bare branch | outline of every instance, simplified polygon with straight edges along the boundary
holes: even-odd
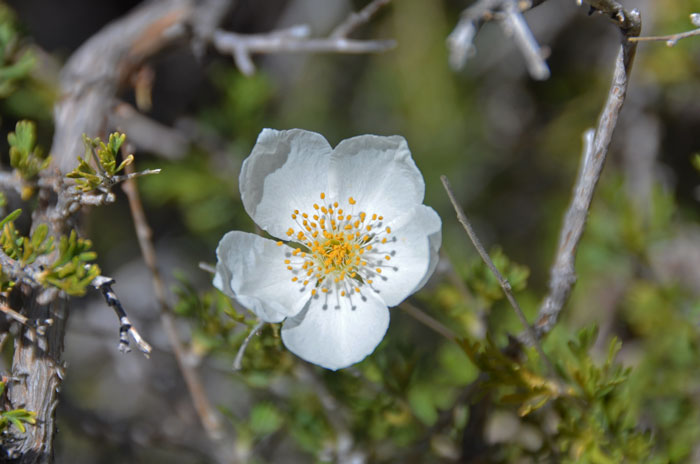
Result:
[[[27,327],[34,328],[38,330],[40,334],[44,333],[46,328],[54,323],[52,318],[41,320],[31,320],[14,310],[8,306],[0,303],[0,311],[10,318],[23,325]]]
[[[447,45],[449,52],[449,62],[451,67],[455,70],[460,70],[465,66],[467,59],[473,55],[475,51],[473,41],[478,31],[483,23],[493,18],[494,14],[494,10],[499,6],[501,0],[480,0],[463,11],[459,21],[454,29],[447,39]]]
[[[550,76],[550,71],[544,59],[539,46],[527,24],[515,0],[509,0],[504,3],[503,8],[505,17],[501,24],[506,30],[512,33],[516,44],[524,57],[531,77],[536,80],[547,80]]]
[[[348,16],[348,18],[342,23],[337,26],[331,33],[329,37],[333,38],[346,37],[358,27],[370,21],[375,14],[383,7],[391,2],[391,0],[373,0],[361,10]]]
[[[548,333],[554,326],[576,280],[575,269],[575,260],[577,247],[582,236],[593,196],[605,162],[612,137],[626,94],[629,82],[629,77],[636,49],[636,44],[626,39],[638,35],[641,29],[641,19],[638,11],[634,10],[628,13],[615,1],[591,1],[589,3],[611,18],[624,34],[617,57],[611,86],[596,129],[587,131],[584,136],[584,147],[580,169],[571,201],[567,209],[559,236],[559,244],[550,273],[549,290],[540,307],[537,319],[534,325],[538,338]]]
[[[219,440],[223,435],[223,429],[218,416],[210,403],[200,378],[194,368],[187,362],[184,348],[179,338],[172,313],[167,300],[167,293],[158,269],[155,248],[151,240],[152,234],[145,215],[136,183],[132,178],[124,183],[122,188],[126,193],[134,222],[137,237],[143,258],[151,273],[153,286],[160,309],[161,321],[173,350],[174,355],[193,402],[195,409],[206,432],[212,440]],[[126,172],[131,171],[133,167],[129,165]]]
[[[659,36],[635,37],[628,38],[628,41],[633,42],[638,42],[661,41],[665,42],[667,46],[672,47],[676,45],[679,40],[700,35],[700,14],[694,13],[690,15],[691,22],[699,28],[681,33]]]
[[[451,329],[427,314],[406,300],[399,305],[399,308],[424,325],[450,341],[457,343],[458,337]]]
[[[525,58],[531,78],[538,80],[548,79],[550,73],[541,50],[521,13],[544,2],[545,0],[518,1],[514,0],[480,0],[464,10],[458,23],[447,39],[450,66],[455,70],[459,70],[464,67],[469,57],[473,55],[475,50],[473,43],[475,37],[481,26],[486,22],[494,20],[499,20],[506,31],[512,34],[516,44]]]
[[[534,345],[540,356],[552,375],[556,372],[548,357],[545,353],[540,344],[534,330],[527,320],[522,310],[513,294],[511,285],[502,275],[496,267],[474,231],[463,210],[457,201],[451,188],[448,178],[442,174],[441,180],[444,187],[456,213],[457,217],[482,259],[486,264],[497,279],[512,308],[513,308],[521,323],[525,328],[529,339],[528,341]]]
[[[257,53],[331,53],[354,54],[375,53],[387,51],[394,48],[396,44],[394,40],[358,40],[348,39],[342,36],[325,38],[310,38],[310,31],[307,25],[298,25],[286,29],[260,34],[241,34],[220,30],[215,31],[212,37],[212,44],[219,52],[231,54],[241,72],[246,75],[254,75],[255,69],[251,56]]]

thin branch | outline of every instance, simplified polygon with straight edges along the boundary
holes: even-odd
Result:
[[[233,367],[234,370],[237,371],[241,370],[243,357],[248,346],[254,335],[256,335],[259,331],[265,324],[265,321],[260,320],[250,331],[244,340],[238,351],[234,360]]]
[[[659,36],[632,37],[628,39],[631,42],[642,42],[661,41],[666,42],[667,46],[671,47],[675,46],[678,41],[683,39],[700,35],[700,29],[695,29],[693,30],[675,34]]]
[[[193,402],[195,409],[204,428],[211,439],[217,440],[223,436],[222,426],[218,417],[210,403],[200,379],[194,368],[186,360],[185,350],[179,338],[172,313],[166,297],[166,290],[158,269],[155,249],[151,240],[152,234],[145,215],[136,183],[133,179],[129,179],[122,186],[127,196],[139,245],[145,262],[151,273],[154,291],[160,308],[161,321],[172,348],[176,360]],[[133,167],[131,165],[127,166],[127,172],[132,171]]]
[[[468,59],[475,53],[474,40],[481,26],[487,21],[498,20],[508,32],[512,32],[514,41],[525,58],[529,73],[533,79],[540,80],[548,79],[550,73],[540,48],[521,13],[544,2],[545,0],[518,1],[512,0],[480,0],[463,11],[459,21],[447,39],[447,45],[449,52],[449,63],[453,70],[463,69]]]
[[[497,279],[510,304],[526,330],[529,340],[535,347],[543,361],[551,373],[556,372],[548,357],[542,348],[532,327],[527,320],[522,310],[513,294],[511,285],[502,275],[496,267],[474,231],[463,210],[456,199],[450,185],[448,178],[442,174],[441,180],[445,190],[460,222],[482,259],[486,264]]]
[[[665,42],[667,46],[671,47],[675,46],[677,42],[683,39],[700,35],[700,14],[696,13],[690,14],[690,19],[693,25],[697,27],[696,29],[680,33],[660,36],[634,37],[629,37],[627,41],[634,42],[640,42],[661,41]]]
[[[346,37],[360,26],[370,21],[375,14],[383,7],[389,4],[392,0],[373,0],[358,12],[350,14],[346,20],[337,26],[331,33],[329,37],[334,38]]]
[[[261,34],[242,34],[220,30],[215,31],[212,37],[212,44],[221,53],[231,54],[239,70],[245,75],[251,75],[255,73],[255,66],[250,56],[257,53],[331,53],[354,54],[375,53],[387,51],[395,47],[397,43],[393,40],[355,40],[342,37],[318,38],[309,38],[310,31],[307,25],[298,25],[290,28]]]
[[[42,335],[46,328],[47,327],[51,326],[54,322],[52,318],[49,318],[41,320],[31,320],[23,315],[19,313],[10,307],[4,304],[0,304],[0,311],[10,318],[23,325],[27,327],[35,329]]]
[[[553,328],[564,305],[568,300],[572,287],[576,280],[575,263],[577,248],[583,233],[594,193],[606,159],[612,137],[626,94],[629,83],[629,77],[637,45],[627,39],[638,35],[641,29],[641,19],[638,11],[627,12],[615,1],[592,1],[588,3],[599,8],[605,7],[609,9],[600,11],[614,20],[623,33],[623,37],[617,57],[612,81],[606,102],[599,117],[597,128],[584,133],[584,148],[582,156],[581,165],[571,201],[567,209],[559,236],[559,243],[554,262],[550,270],[549,290],[541,305],[534,325],[538,337],[541,337]]]
[[[449,328],[412,304],[408,301],[404,301],[399,306],[399,308],[424,325],[450,341],[458,344],[458,336]]]
[[[216,267],[209,263],[201,262],[197,265],[200,269],[213,275],[216,274]]]
[[[520,50],[526,62],[527,67],[531,77],[536,80],[547,80],[550,76],[550,71],[543,57],[543,54],[537,42],[527,24],[515,0],[509,0],[504,3],[503,10],[505,16],[504,20],[500,22],[504,29],[512,33],[516,45]]]
[[[145,341],[138,331],[131,323],[119,299],[111,287],[116,281],[110,277],[98,276],[91,282],[91,285],[102,292],[106,302],[115,312],[120,322],[119,335],[119,348],[121,352],[126,353],[130,351],[129,340],[129,335],[133,339],[140,351],[148,358],[152,350],[151,345]]]

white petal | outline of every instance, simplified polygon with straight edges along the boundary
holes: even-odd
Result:
[[[353,294],[351,298],[341,297],[337,301],[331,296],[322,295],[312,298],[304,309],[296,316],[285,321],[281,333],[282,341],[288,349],[303,359],[328,369],[336,370],[347,367],[360,361],[373,352],[385,335],[389,322],[389,311],[384,303],[377,298],[371,291],[365,291],[361,294]]]
[[[423,219],[427,230],[432,228],[432,232],[429,232],[429,237],[430,261],[428,266],[428,270],[419,284],[415,287],[411,293],[414,293],[420,290],[429,280],[436,268],[439,260],[439,250],[441,246],[442,237],[441,224],[441,219],[437,213],[429,207],[424,207],[433,213],[431,218],[427,219]],[[428,214],[425,211],[423,214]]]
[[[382,273],[373,277],[371,286],[389,307],[395,306],[424,285],[436,267],[441,239],[441,220],[437,213],[431,208],[424,205],[418,205],[408,214],[389,224],[392,230],[389,237],[394,239],[383,245],[378,243],[370,256],[381,259],[385,256],[389,256],[391,260],[382,260]]]
[[[309,292],[302,292],[299,285],[291,281],[292,275],[287,269],[284,261],[292,249],[286,245],[278,246],[274,241],[249,233],[238,231],[231,231],[224,236],[217,247],[217,266],[213,285],[254,313],[261,319],[267,322],[281,322],[284,318],[297,314],[309,298]]]
[[[399,136],[384,137],[373,135],[363,135],[344,140],[335,148],[331,157],[329,179],[332,195],[341,202],[347,202],[349,197],[353,197],[361,211],[380,214],[387,218],[395,218],[413,209],[414,206],[422,203],[425,189],[423,178],[412,158],[405,139]]]
[[[299,129],[280,131],[265,128],[260,134],[250,156],[243,162],[239,183],[242,201],[246,211],[260,227],[275,237],[286,238],[285,232],[291,227],[296,229],[296,223],[290,218],[294,209],[310,211],[314,203],[318,202],[320,193],[328,193],[328,168],[332,149],[324,137],[319,134]]]

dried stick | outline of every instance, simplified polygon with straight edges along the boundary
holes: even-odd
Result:
[[[195,370],[186,360],[185,350],[179,338],[170,307],[167,301],[166,290],[158,269],[155,249],[151,240],[152,233],[146,218],[136,184],[132,178],[124,183],[122,187],[127,196],[133,220],[140,249],[145,262],[151,273],[154,291],[160,308],[161,322],[172,347],[174,355],[202,425],[211,439],[217,440],[223,436],[222,426],[218,417],[208,399],[201,381]],[[126,167],[128,172],[133,169],[131,165]]]
[[[674,34],[659,36],[633,37],[629,37],[627,41],[634,42],[638,42],[661,41],[666,42],[667,46],[671,47],[675,46],[677,42],[683,39],[700,35],[700,14],[694,12],[690,17],[692,24],[699,27],[693,30]]]
[[[370,21],[375,14],[383,7],[391,2],[391,0],[373,0],[358,12],[350,14],[346,20],[337,26],[331,33],[329,37],[334,38],[346,37],[358,27]]]
[[[133,339],[140,351],[148,358],[152,350],[151,345],[145,341],[138,331],[131,323],[120,301],[111,286],[115,283],[114,279],[100,275],[93,279],[90,285],[102,292],[107,304],[114,310],[120,322],[119,335],[119,350],[124,353],[130,352],[129,339],[129,335]]]
[[[503,9],[505,17],[501,24],[505,30],[512,33],[516,44],[525,59],[527,67],[531,77],[536,80],[547,80],[550,76],[550,71],[543,57],[543,55],[537,42],[527,24],[515,0],[510,0],[504,2]]]
[[[642,42],[661,41],[666,42],[667,46],[671,47],[675,46],[678,41],[683,39],[700,35],[700,29],[695,29],[693,30],[669,35],[659,36],[632,37],[628,39],[631,42]]]
[[[260,34],[241,34],[228,31],[218,30],[213,33],[212,44],[221,53],[231,54],[239,70],[245,75],[251,75],[255,73],[255,67],[251,55],[258,53],[331,53],[354,54],[375,53],[387,51],[394,48],[396,44],[394,40],[358,40],[348,39],[342,36],[323,38],[310,38],[310,28],[305,25],[298,25],[289,28]]]
[[[547,79],[550,74],[549,69],[543,58],[540,48],[521,13],[544,2],[545,0],[516,1],[512,0],[480,0],[463,11],[459,21],[447,39],[450,66],[455,70],[459,70],[464,67],[469,57],[473,55],[475,50],[473,42],[481,26],[486,22],[494,20],[499,20],[507,32],[512,32],[516,44],[525,58],[528,69],[532,78],[538,80]]]
[[[458,344],[458,336],[449,328],[412,304],[408,301],[404,301],[399,306],[399,308],[424,325],[450,341]]]
[[[555,373],[554,367],[542,348],[532,327],[527,320],[522,310],[513,294],[511,285],[502,275],[496,267],[474,231],[463,210],[456,199],[450,185],[448,178],[442,174],[441,181],[452,205],[456,213],[457,217],[482,259],[486,264],[497,279],[510,304],[524,327],[529,338],[529,342],[533,344],[550,372]]]
[[[584,148],[579,172],[571,201],[567,209],[559,236],[559,243],[554,262],[550,270],[549,290],[540,307],[537,319],[534,325],[538,337],[542,337],[553,328],[576,280],[575,267],[576,250],[584,230],[592,199],[605,162],[612,137],[626,94],[629,82],[629,77],[636,49],[636,43],[631,42],[626,38],[637,36],[641,29],[641,19],[638,11],[634,10],[628,13],[615,1],[591,1],[590,4],[600,10],[616,22],[623,33],[623,39],[617,57],[612,81],[608,96],[599,118],[597,128],[586,132],[584,136]]]
[[[10,307],[4,304],[0,304],[0,311],[10,318],[23,325],[28,327],[37,329],[41,333],[46,330],[44,329],[54,323],[52,318],[41,320],[31,320],[16,311]]]

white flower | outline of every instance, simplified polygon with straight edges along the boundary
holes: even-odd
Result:
[[[239,231],[228,232],[217,247],[217,267],[213,284],[266,322],[284,322],[281,332],[282,341],[288,349],[303,359],[329,369],[340,369],[361,361],[375,349],[384,336],[389,324],[389,307],[395,306],[422,287],[435,269],[441,240],[441,221],[436,212],[423,204],[424,182],[412,159],[405,138],[398,136],[387,137],[364,135],[342,141],[334,150],[321,134],[298,129],[283,131],[263,129],[250,155],[243,163],[239,184],[244,208],[256,223],[278,241]]]

